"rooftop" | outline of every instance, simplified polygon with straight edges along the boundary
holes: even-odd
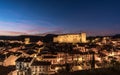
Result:
[[[56,56],[43,56],[43,58],[56,58]]]
[[[51,65],[51,62],[43,61],[34,61],[32,64],[32,66],[36,66],[43,65]]]
[[[16,62],[31,62],[33,58],[31,57],[21,57],[17,59]]]

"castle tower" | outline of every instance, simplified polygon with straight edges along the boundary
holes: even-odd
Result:
[[[86,43],[86,33],[81,33],[81,41],[82,43]]]

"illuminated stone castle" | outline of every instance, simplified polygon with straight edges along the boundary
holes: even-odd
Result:
[[[53,42],[64,43],[86,43],[86,33],[80,33],[78,34],[66,34],[58,35],[58,36],[53,38]]]

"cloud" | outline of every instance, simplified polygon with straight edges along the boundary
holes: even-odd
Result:
[[[58,30],[61,30],[60,27],[51,26],[47,25],[46,26],[39,24],[32,24],[25,22],[27,23],[23,22],[25,23],[21,22],[16,22],[18,23],[14,22],[8,22],[0,21],[0,28],[1,30],[0,35],[17,35],[30,34],[28,35],[32,34],[33,36],[33,34],[44,33]]]
[[[115,25],[117,26],[111,29],[91,29],[87,28],[89,29],[83,28],[82,30],[82,27],[80,31],[79,28],[76,28],[70,29],[70,27],[67,27],[66,29],[62,27],[60,27],[56,25],[56,26],[51,23],[44,21],[40,21],[43,23],[34,23],[24,20],[24,22],[19,22],[21,21],[17,22],[10,22],[0,21],[0,35],[29,35],[33,34],[31,35],[42,34],[60,34],[71,33],[75,33],[86,32],[88,36],[91,35],[97,36],[100,35],[110,35],[120,33],[119,27],[116,27],[119,25]],[[35,22],[34,20],[33,22]]]
[[[12,36],[17,35],[27,35],[27,33],[21,32],[9,31],[1,31],[0,29],[0,35],[8,35]]]

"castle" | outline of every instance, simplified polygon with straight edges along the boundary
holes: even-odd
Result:
[[[78,34],[64,34],[58,35],[58,36],[53,38],[53,42],[62,43],[86,43],[86,33],[80,33]]]

